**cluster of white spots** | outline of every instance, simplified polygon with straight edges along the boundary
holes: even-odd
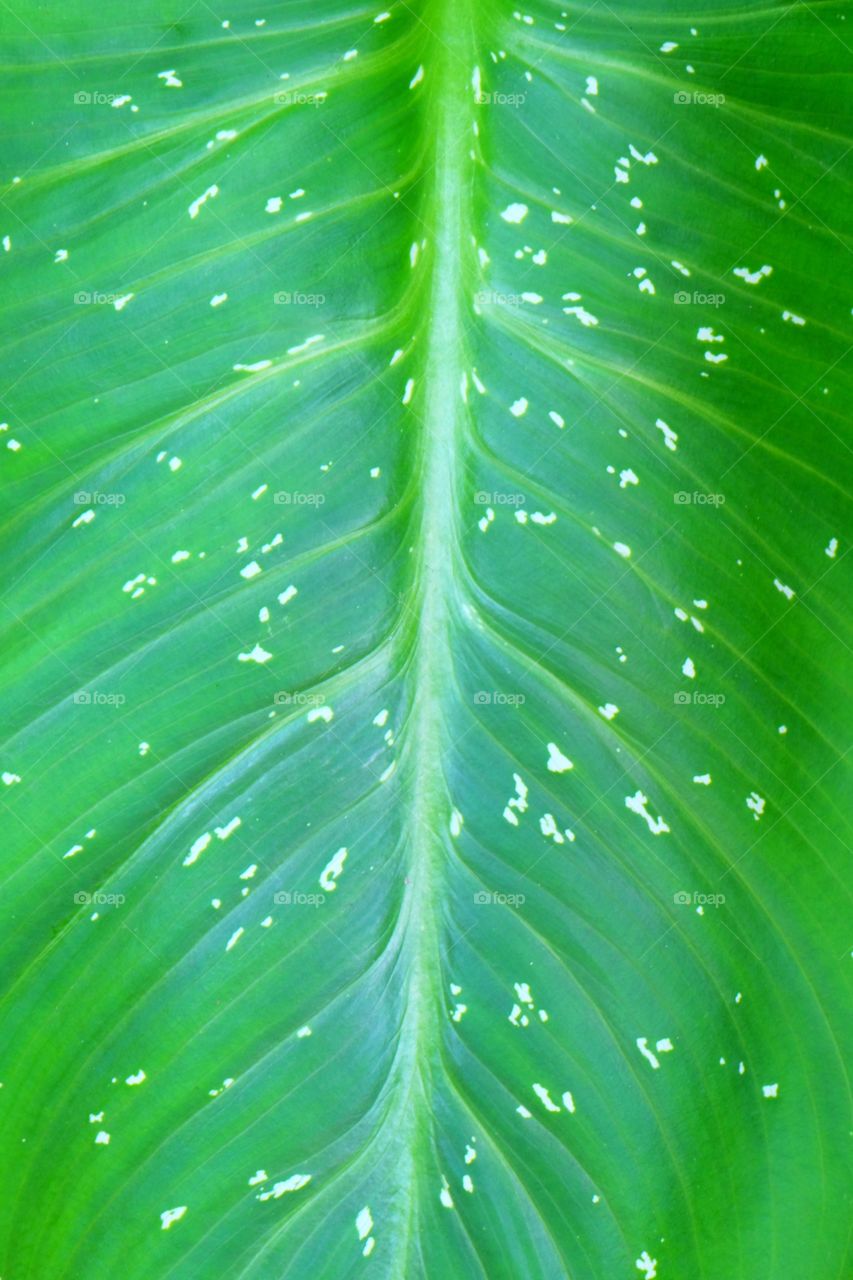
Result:
[[[646,267],[638,266],[633,269],[632,274],[638,282],[638,287],[640,292],[653,295],[657,292],[652,281],[648,276]]]
[[[519,822],[517,814],[522,814],[528,809],[528,788],[518,773],[514,773],[513,777],[516,791],[516,795],[509,799],[502,815],[511,825],[518,826]]]
[[[238,661],[243,662],[253,662],[259,665],[263,665],[273,657],[272,653],[264,649],[260,644],[256,643],[252,649],[248,652],[238,654]]]
[[[211,843],[211,836],[209,832],[205,832],[194,841],[189,852],[183,861],[182,866],[192,866]],[[225,841],[242,823],[240,816],[236,816],[223,826],[213,828],[218,840]],[[147,747],[148,744],[139,744]]]
[[[203,205],[210,199],[217,197],[220,192],[218,185],[214,184],[210,186],[188,206],[188,212],[191,219],[195,219]]]
[[[363,1256],[369,1256],[375,1245],[375,1239],[371,1234],[374,1224],[369,1206],[364,1206],[358,1213],[355,1220],[355,1226],[359,1241],[366,1241],[362,1250]]]
[[[573,291],[562,294],[562,300],[576,305],[562,307],[564,314],[577,318],[583,327],[597,327],[599,320],[595,315],[585,309],[580,303],[582,295]]]
[[[131,599],[136,599],[140,597],[144,594],[145,590],[143,583],[151,586],[156,585],[157,579],[152,576],[148,576],[144,573],[140,573],[123,584],[122,591],[130,595]]]
[[[765,811],[766,803],[765,798],[761,797],[756,791],[752,791],[745,801],[748,808],[753,812],[754,820],[758,821]]]
[[[529,213],[529,209],[527,205],[522,203],[514,202],[508,205],[500,214],[501,218],[507,223],[517,225],[523,222]]]
[[[175,472],[179,470],[182,466],[182,460],[176,456],[172,456],[168,461],[168,466],[170,471]],[[168,451],[162,450],[156,456],[156,463],[159,464],[168,458]]]
[[[291,355],[300,354],[307,350],[311,347],[325,340],[325,335],[319,334],[309,336],[303,343],[287,348],[287,354]]]
[[[572,769],[574,766],[572,761],[562,753],[555,743],[548,741],[547,746],[549,757],[547,763],[547,767],[550,772],[557,773],[562,773]]]
[[[544,837],[553,839],[554,843],[560,845],[564,844],[566,839],[573,843],[576,838],[574,833],[568,829],[560,830],[557,825],[556,820],[551,813],[545,813],[539,820],[540,831]]]
[[[518,1002],[513,1003],[508,1019],[513,1026],[527,1028],[530,1022],[528,1015],[523,1011],[522,1005],[531,1011],[536,1010],[529,984],[525,982],[515,982],[514,987]],[[541,1022],[548,1022],[548,1013],[543,1009],[539,1009],[539,1016]],[[470,1162],[466,1152],[466,1164]]]
[[[661,1066],[657,1054],[648,1048],[648,1037],[639,1037],[635,1042],[641,1054],[650,1064],[653,1070],[657,1070]],[[672,1041],[668,1038],[664,1038],[656,1041],[655,1050],[659,1053],[671,1052],[673,1049]]]
[[[678,437],[677,433],[670,428],[669,425],[660,418],[658,418],[655,424],[656,428],[663,433],[665,447],[671,451],[676,451]]]
[[[648,811],[647,807],[649,800],[639,788],[634,795],[625,798],[625,807],[639,816],[645,821],[651,833],[656,836],[670,832],[670,828],[660,814],[655,819]]]
[[[483,515],[478,521],[478,526],[481,532],[483,533],[487,532],[489,527],[495,520],[495,513],[493,507],[487,507]]]
[[[780,578],[774,578],[774,585],[778,591],[784,595],[789,600],[793,599],[795,595],[795,591],[789,586],[781,582]]]
[[[223,1080],[221,1087],[217,1088],[213,1088],[208,1091],[208,1095],[213,1098],[220,1096],[224,1092],[228,1090],[235,1084],[235,1079],[230,1077]]]
[[[63,856],[64,859],[70,859],[83,851],[83,845],[76,843],[70,847],[68,851]],[[94,827],[85,833],[84,839],[89,840],[93,839],[96,834],[96,829]]]
[[[253,1186],[258,1185],[267,1180],[269,1176],[264,1169],[258,1169],[255,1174],[248,1179],[248,1185]]]
[[[515,518],[518,523],[525,526],[529,521],[534,524],[542,526],[547,526],[553,524],[558,520],[555,512],[545,513],[537,511],[529,513],[522,508],[515,512]]]
[[[15,773],[8,771],[3,771],[0,775],[0,779],[7,787],[21,782],[21,776]]]
[[[170,87],[179,88],[183,87],[183,83],[178,76],[175,69],[169,69],[157,72],[157,78],[161,79],[164,83],[164,87]]]
[[[597,708],[598,712],[608,721],[612,721],[619,712],[619,707],[615,704],[608,702]]]
[[[687,267],[678,260],[671,260],[671,264],[683,277],[690,277],[691,273]]]
[[[273,1199],[278,1199],[286,1193],[297,1191],[305,1187],[311,1180],[311,1175],[305,1174],[293,1174],[289,1178],[275,1183],[271,1189],[258,1195],[256,1199],[263,1202]]]
[[[619,477],[619,485],[620,489],[624,489],[631,485],[639,485],[639,479],[635,472],[630,468],[620,470]]]
[[[273,362],[269,359],[263,359],[251,363],[237,362],[232,367],[235,372],[249,372],[251,373],[260,372],[270,367]]]
[[[763,279],[771,274],[773,269],[770,265],[764,264],[755,271],[752,271],[746,267],[733,268],[733,274],[742,279],[748,284],[753,285],[759,284]]]
[[[656,1274],[657,1260],[652,1258],[646,1249],[635,1262],[636,1268],[644,1272],[645,1280],[655,1280]]]
[[[331,722],[334,717],[334,713],[331,707],[325,706],[313,708],[307,712],[306,719],[308,723],[314,723],[320,721],[327,723]]]
[[[173,1224],[183,1218],[187,1211],[187,1206],[184,1205],[161,1212],[160,1216],[162,1225],[162,1230],[169,1230]]]
[[[334,892],[337,886],[336,882],[342,873],[348,853],[348,847],[340,847],[331,858],[321,873],[319,879],[320,886],[329,893]]]
[[[762,1093],[765,1098],[777,1098],[779,1087],[778,1083],[762,1085]]]
[[[217,141],[233,141],[238,135],[237,130],[231,129],[221,129],[216,132],[214,139],[208,141],[206,144],[206,150],[212,150]]]
[[[806,323],[805,319],[797,314],[787,310],[782,312],[782,320],[801,327]]]
[[[710,773],[706,773],[699,775],[693,775],[692,780],[694,784],[709,786],[713,782]]]
[[[457,1001],[454,1008],[451,1012],[451,1017],[454,1022],[459,1023],[464,1015],[468,1010],[468,1005]],[[461,995],[462,991],[462,987],[455,983],[450,983],[450,992],[455,997]]]
[[[693,615],[689,615],[682,607],[679,606],[674,609],[674,614],[680,621],[685,622],[689,620],[695,629],[700,633],[704,633],[704,625],[700,619]]]
[[[150,749],[150,745],[147,741],[143,741],[138,744],[138,752],[141,757],[145,756],[149,753]]]

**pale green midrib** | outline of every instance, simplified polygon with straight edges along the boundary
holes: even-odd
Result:
[[[435,1196],[438,1200],[440,1172],[429,1163],[419,1164],[418,1155],[429,1151],[432,1077],[448,1012],[449,995],[443,991],[440,929],[443,871],[451,804],[442,768],[447,746],[441,706],[452,686],[451,602],[459,538],[458,485],[465,406],[460,390],[464,364],[467,256],[470,252],[470,199],[473,98],[471,79],[474,61],[468,0],[437,0],[428,13],[433,37],[425,63],[428,124],[434,124],[431,178],[423,207],[428,239],[424,267],[429,273],[421,386],[414,401],[420,435],[418,475],[420,481],[419,520],[412,590],[415,616],[414,654],[407,670],[413,697],[400,764],[401,796],[412,798],[405,814],[410,852],[407,891],[400,923],[400,961],[405,978],[404,1011],[394,1071],[402,1096],[398,1187],[407,1194],[406,1232],[394,1252],[404,1269],[416,1230],[419,1171],[435,1178]]]

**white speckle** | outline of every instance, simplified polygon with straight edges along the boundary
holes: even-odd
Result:
[[[222,841],[228,839],[233,832],[242,825],[240,816],[236,816],[222,827],[215,827],[215,833],[218,839]]]
[[[528,400],[522,397],[515,401],[510,407],[510,413],[517,418],[521,417],[526,413],[529,406]]]
[[[144,1070],[140,1069],[134,1074],[132,1074],[126,1078],[125,1083],[129,1086],[137,1086],[146,1080],[146,1074]]]
[[[297,1038],[308,1038],[313,1034],[310,1026],[305,1025],[298,1029],[296,1033]]]
[[[267,1180],[269,1176],[265,1170],[259,1169],[253,1176],[249,1178],[248,1183],[249,1186],[255,1186]]]
[[[182,461],[179,457],[175,456],[170,458],[168,464],[170,471],[177,472],[182,466]]]
[[[631,555],[631,549],[628,545],[621,542],[615,542],[613,545],[613,549],[622,557],[628,559]]]
[[[198,215],[200,208],[210,199],[219,195],[219,186],[215,184],[206,189],[203,193],[188,206],[188,212],[191,219],[195,219]]]
[[[253,363],[244,363],[240,362],[233,365],[233,370],[239,372],[260,372],[270,367],[273,362],[269,359],[257,361]]]
[[[548,415],[550,419],[555,425],[561,429],[565,428],[565,420],[560,414],[552,410]]]
[[[282,197],[278,196],[267,198],[265,206],[265,212],[272,214],[280,212],[283,202]]]
[[[657,1265],[657,1260],[650,1257],[648,1251],[644,1251],[641,1255],[635,1262],[637,1269],[643,1271],[645,1275],[645,1280],[654,1280],[657,1275],[656,1267]]]
[[[565,1091],[562,1095],[563,1104],[570,1113],[575,1114],[576,1108],[573,1097],[570,1091]]]
[[[629,485],[639,485],[639,479],[632,468],[620,470],[620,489],[624,489]]]
[[[761,153],[755,160],[755,169],[760,170],[767,166],[768,162],[767,158]]]
[[[320,886],[329,893],[334,892],[337,887],[335,883],[342,873],[348,853],[348,847],[341,847],[331,858],[319,877]]]
[[[501,218],[508,223],[513,224],[518,224],[522,223],[529,213],[529,209],[527,205],[515,202],[508,205],[507,208],[500,213]]]
[[[442,1175],[442,1185],[439,1196],[441,1204],[446,1208],[453,1208],[454,1204],[447,1179]]]
[[[311,1175],[303,1174],[295,1174],[287,1179],[276,1183],[269,1191],[260,1194],[256,1198],[262,1202],[279,1198],[284,1194],[302,1189],[311,1181]]]
[[[804,318],[792,312],[785,310],[782,314],[783,321],[789,322],[800,327],[804,326],[806,322]]]
[[[262,648],[261,644],[256,644],[250,652],[246,653],[242,653],[238,655],[238,661],[245,662],[254,662],[261,665],[267,662],[273,655],[269,652]]]
[[[325,336],[321,334],[316,334],[308,337],[303,343],[287,348],[287,355],[300,354],[314,345],[323,341]]]
[[[233,932],[226,945],[225,950],[227,952],[231,950],[237,943],[246,930],[242,926]]]
[[[839,543],[837,536],[830,539],[829,543],[824,552],[827,557],[834,559],[837,553]]]
[[[409,405],[412,399],[415,385],[414,378],[409,378],[406,383],[402,400],[402,405]]]
[[[774,586],[789,600],[794,599],[795,591],[790,586],[783,584],[779,578],[774,578]]]
[[[753,272],[746,267],[733,268],[733,274],[751,285],[756,285],[760,283],[762,279],[770,275],[773,269],[772,266],[765,264]]]
[[[6,786],[10,786],[21,782],[21,776],[5,770],[0,777]]]
[[[409,83],[409,89],[415,88],[418,84],[422,82],[424,78],[424,66],[420,64]]]
[[[689,678],[695,678],[696,674],[696,669],[692,658],[688,657],[683,662],[681,670],[684,675]]]
[[[614,719],[619,711],[618,705],[609,702],[597,708],[600,714],[609,721]]]
[[[758,821],[765,811],[766,804],[766,800],[762,797],[756,791],[752,791],[745,802],[747,806],[753,813],[755,821]]]
[[[374,1225],[371,1212],[367,1205],[358,1212],[355,1221],[355,1225],[359,1240],[363,1240],[370,1235]]]
[[[546,1110],[550,1112],[560,1112],[560,1107],[554,1103],[549,1094],[547,1088],[535,1082],[532,1087],[535,1092],[542,1102]]]
[[[660,47],[660,51],[666,53],[672,52],[679,47],[676,42],[666,41]]]
[[[109,1145],[111,1136],[108,1132],[102,1130],[96,1134],[94,1141],[96,1145]]]
[[[157,73],[157,77],[164,81],[164,87],[174,87],[178,88],[183,87],[183,83],[177,75],[175,69],[169,69]]]
[[[678,436],[662,419],[658,418],[655,424],[657,428],[663,432],[665,445],[670,451],[676,451]]]
[[[348,50],[343,54],[342,59],[345,63],[353,60],[358,56],[358,49],[352,49]]]
[[[562,753],[555,743],[549,741],[547,745],[549,756],[547,767],[550,772],[561,773],[571,770],[574,766],[572,761]]]
[[[139,755],[143,757],[147,755],[150,750],[150,743],[143,741],[138,744],[138,749]]]
[[[123,310],[124,308],[135,295],[132,293],[128,293],[128,294],[117,297],[113,300],[114,309],[117,311]]]
[[[455,838],[461,834],[462,827],[464,823],[464,817],[458,809],[453,808],[451,812],[450,822],[449,826],[451,835]]]
[[[709,773],[698,775],[693,775],[692,781],[696,784],[708,786],[712,784],[712,779]]]
[[[60,263],[66,261],[69,256],[68,250],[62,248],[55,251],[54,263]]]
[[[160,1214],[162,1225],[162,1230],[168,1230],[173,1224],[181,1219],[187,1213],[187,1206],[182,1206],[175,1208],[166,1210]]]
[[[641,1037],[636,1040],[636,1044],[641,1053],[649,1062],[653,1069],[659,1069],[660,1064],[658,1059],[652,1051],[648,1048],[648,1041],[647,1037]]]
[[[521,1103],[516,1109],[517,1113],[524,1119],[528,1119],[532,1118],[532,1113]]]
[[[647,809],[648,799],[639,788],[634,795],[625,798],[625,807],[644,819],[648,826],[651,833],[656,836],[670,832],[670,828],[662,817],[653,818]]]
[[[333,719],[334,713],[331,707],[326,706],[322,706],[317,708],[313,708],[307,713],[306,717],[307,723],[314,723],[320,720],[328,724]]]
[[[762,1085],[762,1091],[764,1098],[774,1098],[778,1097],[778,1091],[779,1087],[778,1083],[772,1083],[774,1084]]]
[[[240,576],[248,580],[253,578],[262,572],[261,567],[257,561],[252,561],[240,570]]]
[[[298,594],[298,590],[294,585],[290,585],[282,592],[277,597],[279,605],[285,605]]]
[[[190,558],[190,551],[181,549],[174,552],[171,557],[171,562],[176,564],[184,561]]]

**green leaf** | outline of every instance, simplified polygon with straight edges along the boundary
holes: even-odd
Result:
[[[14,3],[4,8],[7,147],[2,213],[7,369],[3,401],[3,862],[0,1273],[10,1280],[219,1280],[386,1278],[835,1280],[845,1269],[843,1153],[849,1122],[843,1015],[849,1008],[848,806],[850,289],[849,5],[705,6],[510,7],[477,0],[424,0],[362,8],[337,0],[214,9],[142,0],[127,10]]]

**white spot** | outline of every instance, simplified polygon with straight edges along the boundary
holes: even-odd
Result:
[[[501,218],[508,223],[513,224],[519,224],[523,222],[529,212],[528,206],[522,203],[516,203],[508,204],[507,208],[500,213]]]
[[[424,69],[423,65],[420,65],[409,83],[409,89],[412,89],[424,80]]]
[[[696,784],[706,786],[711,785],[712,781],[711,775],[708,773],[700,775],[693,775],[692,781]]]
[[[598,707],[599,713],[608,721],[613,720],[620,710],[616,704],[608,703]]]
[[[639,788],[634,795],[625,798],[625,807],[644,819],[653,835],[658,835],[670,832],[670,828],[662,817],[653,818],[647,809],[648,799]]]
[[[345,861],[348,855],[348,848],[342,846],[332,857],[322,872],[319,878],[320,886],[329,893],[336,890],[336,881],[342,873]]]
[[[129,1086],[137,1086],[146,1080],[146,1074],[144,1070],[140,1069],[134,1074],[132,1074],[126,1078],[125,1083]]]
[[[546,1110],[550,1112],[560,1112],[560,1107],[553,1102],[549,1095],[547,1088],[535,1082],[532,1087],[535,1092],[542,1102]]]
[[[839,543],[837,536],[830,539],[829,543],[824,552],[827,557],[834,559],[837,553]]]
[[[555,743],[549,742],[547,745],[549,756],[547,767],[550,772],[561,773],[571,770],[574,766],[572,761],[562,753]]]
[[[521,417],[526,413],[529,406],[529,401],[523,397],[515,401],[510,407],[510,413],[517,418]]]
[[[230,951],[237,943],[246,930],[242,926],[233,932],[227,943],[225,948],[226,952]]]
[[[764,1098],[774,1098],[778,1097],[778,1091],[779,1087],[778,1083],[772,1083],[774,1084],[762,1085],[762,1091]]]
[[[794,599],[795,591],[790,586],[783,584],[779,578],[774,578],[774,586],[789,600]]]
[[[681,670],[684,675],[689,678],[695,678],[696,674],[695,665],[691,657],[687,657],[683,662]]]
[[[182,1206],[175,1208],[166,1210],[160,1214],[162,1225],[162,1230],[168,1230],[173,1224],[181,1219],[187,1213],[187,1206]]]
[[[745,802],[748,808],[753,812],[755,821],[758,821],[765,811],[766,804],[766,800],[753,790]]]
[[[631,549],[628,545],[621,542],[615,542],[613,545],[614,550],[621,556],[626,559],[631,556]]]
[[[256,1198],[262,1202],[279,1198],[284,1194],[302,1189],[311,1181],[311,1175],[303,1174],[295,1174],[287,1179],[276,1183],[269,1191],[260,1194]]]
[[[667,448],[671,451],[676,451],[678,436],[662,419],[658,418],[655,424],[657,429],[661,430],[664,436],[664,441]]]
[[[308,723],[314,723],[321,720],[328,724],[333,719],[334,713],[330,707],[326,706],[316,708],[312,708],[307,714],[306,719]]]
[[[645,1280],[654,1280],[657,1275],[656,1267],[657,1265],[657,1260],[650,1257],[648,1251],[644,1251],[641,1255],[635,1262],[637,1269],[643,1271],[645,1276]]]
[[[267,662],[273,655],[269,652],[262,648],[261,644],[256,644],[250,652],[246,653],[242,653],[238,655],[238,661],[245,662],[254,662],[261,665]]]
[[[198,215],[200,208],[209,200],[219,195],[219,186],[215,184],[206,189],[203,193],[188,206],[188,212],[191,219],[195,219]]]
[[[636,1040],[637,1047],[641,1053],[655,1070],[659,1069],[660,1064],[658,1059],[652,1051],[648,1047],[648,1041],[647,1037],[641,1037]]]

